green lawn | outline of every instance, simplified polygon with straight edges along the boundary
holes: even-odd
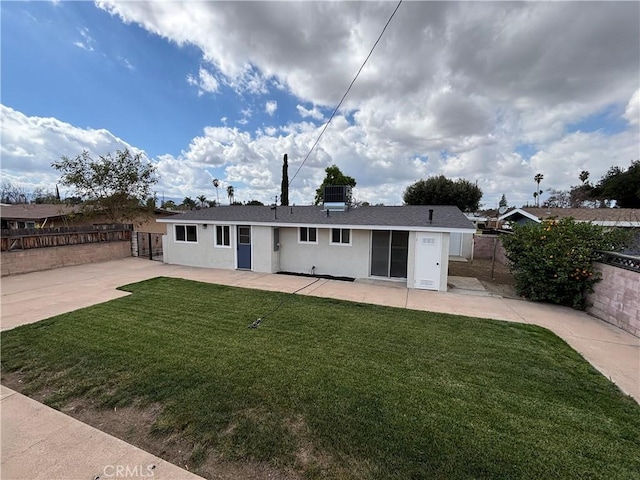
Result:
[[[105,407],[160,404],[164,409],[148,433],[153,436],[181,435],[194,443],[193,464],[214,456],[230,462],[264,462],[283,471],[294,471],[306,478],[424,479],[429,478],[640,478],[640,408],[555,335],[540,327],[228,287],[161,277],[122,288],[132,295],[2,333],[2,372],[23,371],[26,393],[49,392],[47,403],[58,407],[82,397]],[[285,303],[256,330],[246,327],[286,299]]]

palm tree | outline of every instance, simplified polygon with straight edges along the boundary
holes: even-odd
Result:
[[[205,195],[201,195],[197,197],[196,197],[199,202],[201,207],[204,208],[206,207],[206,200],[207,200]]]
[[[540,189],[540,183],[543,179],[544,178],[542,174],[539,173],[535,175],[534,180],[536,181],[537,185],[537,190],[535,193],[534,197],[536,200],[536,206],[539,207],[539,204],[540,196],[542,192]]]
[[[231,185],[230,184],[227,188],[227,194],[229,198],[229,204],[230,206],[233,202],[234,194],[234,187]]]
[[[216,189],[217,204],[219,205],[219,201],[218,188],[220,183],[219,179],[215,178],[214,178],[212,183]]]
[[[583,184],[588,180],[590,174],[589,171],[585,171],[587,170],[580,172],[579,178]]]

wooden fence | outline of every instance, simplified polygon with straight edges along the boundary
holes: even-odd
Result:
[[[14,251],[41,248],[85,244],[92,243],[126,241],[131,241],[133,226],[129,224],[111,224],[94,226],[26,229],[1,229],[1,251]]]

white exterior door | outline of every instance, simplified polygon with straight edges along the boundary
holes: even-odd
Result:
[[[440,287],[441,269],[441,256],[442,234],[438,233],[430,233],[418,232],[416,235],[415,256],[414,283],[415,288],[420,289],[434,290],[438,291]]]
[[[462,243],[463,233],[450,233],[450,240],[449,255],[454,256],[461,256],[462,252]]]

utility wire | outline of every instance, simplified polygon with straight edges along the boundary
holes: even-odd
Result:
[[[270,316],[283,306],[283,305],[293,297],[287,295],[277,306],[267,313],[262,316],[258,318],[247,327],[251,329],[254,329],[259,327],[263,320]],[[322,279],[318,278],[310,283],[294,291],[291,295],[295,295],[302,290],[313,285]]]
[[[318,137],[291,179],[288,185],[290,186],[293,181],[296,177],[301,169],[304,165],[315,148],[342,104],[373,52],[379,42],[384,34],[387,28],[400,6],[403,0],[400,0],[384,26],[379,36],[362,64],[341,99],[337,106],[336,106],[329,119],[324,126]]]

